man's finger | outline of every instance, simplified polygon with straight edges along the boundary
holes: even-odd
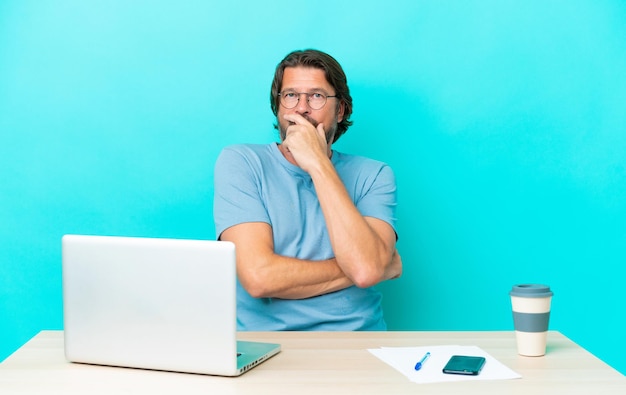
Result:
[[[286,120],[291,122],[295,124],[304,125],[311,124],[311,122],[301,115],[300,115],[296,113],[289,113],[291,114],[286,114],[282,117]]]

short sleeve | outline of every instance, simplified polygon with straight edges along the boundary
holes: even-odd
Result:
[[[213,208],[216,233],[218,239],[223,231],[230,227],[241,223],[252,222],[270,222],[267,210],[261,197],[260,173],[262,169],[260,161],[252,155],[244,155],[242,147],[228,147],[223,150],[218,157],[214,170],[214,203]]]
[[[395,176],[391,168],[386,165],[382,165],[370,180],[362,186],[365,188],[359,196],[356,202],[357,208],[362,215],[376,218],[389,223],[396,232],[396,219],[397,193]]]

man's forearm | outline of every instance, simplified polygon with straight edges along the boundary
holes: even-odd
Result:
[[[317,261],[305,260],[279,255],[274,252],[272,230],[269,224],[260,222],[254,223],[243,223],[229,228],[222,233],[220,239],[235,243],[237,250],[237,270],[239,281],[252,297],[271,297],[289,299],[299,299],[311,297],[335,291],[354,285],[338,265],[336,259],[332,259]]]
[[[353,203],[331,162],[327,161],[320,164],[311,174],[325,219],[331,243],[339,266],[354,283],[361,287],[368,287],[388,278],[390,274],[389,270],[395,249],[395,234],[390,226],[382,221],[363,217]],[[392,273],[394,277],[400,273]]]
[[[316,296],[340,290],[353,285],[352,281],[346,276],[338,265],[335,259],[320,261],[307,261],[273,254],[267,257],[257,257],[257,263],[253,263],[255,268],[243,268],[239,270],[240,281],[244,287],[252,296],[257,298],[266,297],[286,299],[302,299]]]

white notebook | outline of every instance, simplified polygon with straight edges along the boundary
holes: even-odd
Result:
[[[223,241],[189,240],[100,236],[65,235],[62,240],[62,256],[65,353],[67,359],[72,362],[236,377],[281,351],[279,344],[236,341],[236,261],[234,244]]]

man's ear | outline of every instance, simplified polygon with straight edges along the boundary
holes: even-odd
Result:
[[[343,120],[344,115],[345,111],[345,104],[342,100],[339,105],[339,107],[337,117],[337,123],[341,123]]]

